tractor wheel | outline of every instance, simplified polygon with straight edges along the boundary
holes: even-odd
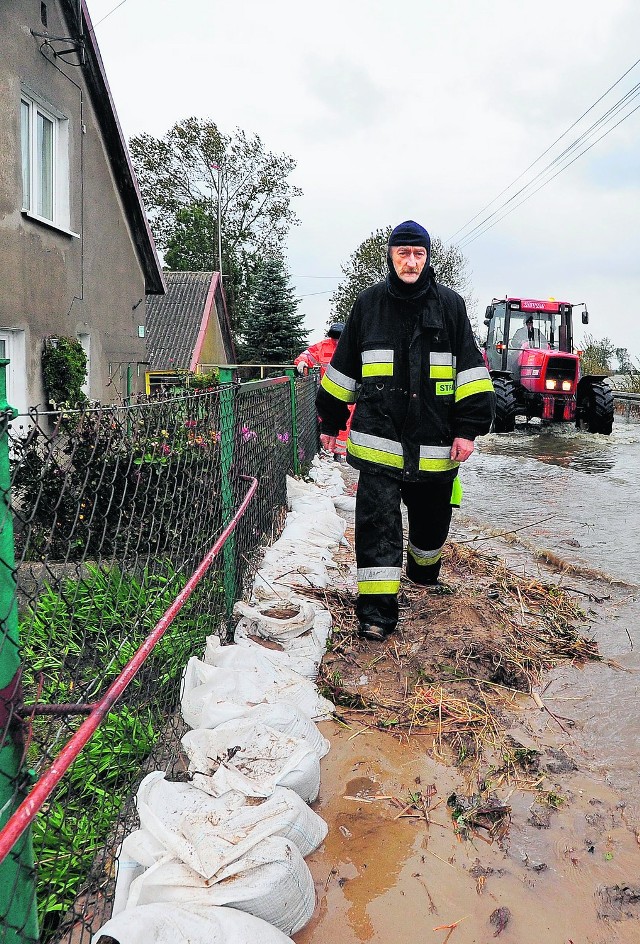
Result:
[[[496,412],[493,427],[493,432],[511,432],[515,429],[516,409],[516,400],[514,386],[510,379],[503,377],[498,377],[493,380],[494,389],[496,396]]]
[[[590,432],[611,435],[614,416],[614,398],[612,388],[607,383],[592,383],[584,392],[584,396],[579,407],[579,428]]]

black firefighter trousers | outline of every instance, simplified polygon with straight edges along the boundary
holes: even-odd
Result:
[[[404,482],[380,473],[361,470],[356,498],[355,525],[355,546],[357,566],[358,594],[356,614],[360,623],[379,626],[390,632],[398,622],[398,596],[403,558],[403,531],[401,499],[407,507],[409,528],[407,548],[407,576],[417,584],[436,584],[440,569],[442,550],[448,535],[452,511],[452,483],[434,478],[433,482]]]

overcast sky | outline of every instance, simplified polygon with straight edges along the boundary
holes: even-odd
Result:
[[[640,4],[635,0],[490,0],[415,0],[411,3],[371,0],[326,0],[313,4],[290,0],[124,0],[87,0],[125,137],[145,131],[161,137],[174,122],[189,116],[213,119],[226,134],[238,127],[261,136],[266,149],[290,154],[298,164],[292,179],[305,193],[293,206],[302,224],[291,231],[286,255],[312,341],[321,338],[330,313],[329,300],[349,256],[373,230],[413,217],[447,242],[529,166],[640,59]],[[640,359],[640,109],[520,206],[516,206],[533,188],[525,191],[497,215],[516,209],[465,246],[466,229],[454,236],[467,257],[480,313],[495,295],[550,298],[589,304],[591,335],[610,338]],[[639,64],[503,196],[470,224],[474,227],[542,170],[640,82]],[[573,156],[640,104],[630,97],[615,118],[569,154]]]

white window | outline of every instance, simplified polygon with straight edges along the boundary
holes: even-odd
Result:
[[[87,333],[77,335],[79,341],[86,356],[87,362],[86,377],[81,389],[88,399],[90,395],[91,356],[91,352],[90,335]]]
[[[20,414],[25,414],[27,410],[26,366],[25,331],[6,328],[0,328],[0,358],[8,358],[10,362],[6,369],[6,394],[9,405],[16,408]]]
[[[46,104],[33,93],[23,89],[21,99],[22,210],[25,214],[75,236],[70,230],[69,195],[69,157],[68,152],[69,138],[68,119],[51,106]]]

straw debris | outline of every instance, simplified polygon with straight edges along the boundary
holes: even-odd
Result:
[[[397,632],[380,645],[358,638],[354,612],[355,592],[337,588],[314,591],[332,612],[334,623],[333,639],[320,667],[319,684],[338,707],[339,719],[406,735],[431,735],[436,753],[447,745],[459,763],[493,749],[503,760],[493,771],[503,770],[504,777],[534,775],[536,758],[504,738],[505,709],[518,707],[520,696],[539,686],[544,672],[561,664],[580,664],[601,659],[596,642],[583,632],[589,618],[574,599],[557,586],[512,573],[497,559],[464,545],[452,543],[446,549],[443,572],[451,583],[446,594],[404,582],[400,594],[400,620]]]

